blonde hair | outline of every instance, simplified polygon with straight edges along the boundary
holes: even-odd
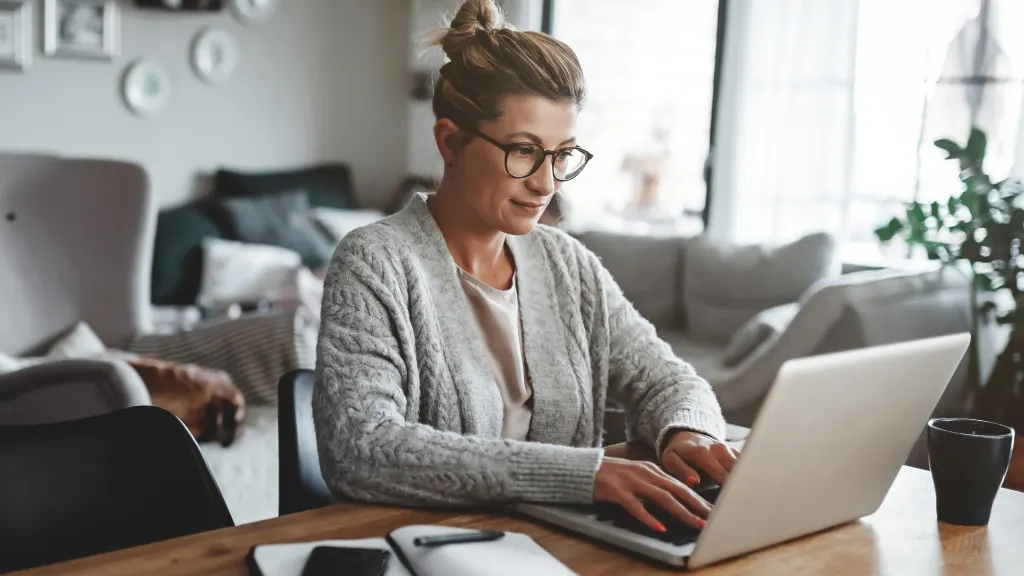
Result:
[[[534,94],[556,102],[570,102],[582,106],[586,90],[582,69],[576,55],[570,47],[546,34],[529,31],[519,31],[505,21],[504,15],[492,0],[466,0],[452,19],[449,28],[439,30],[427,36],[427,44],[441,47],[449,60],[440,69],[440,75],[435,84],[432,105],[436,119],[447,118],[466,129],[477,129],[481,122],[501,117],[503,97],[516,94]]]

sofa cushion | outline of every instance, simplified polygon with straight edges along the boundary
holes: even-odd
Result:
[[[681,327],[678,297],[679,283],[682,272],[682,255],[684,239],[677,237],[663,237],[632,235],[602,232],[588,232],[578,235],[578,239],[597,256],[638,312],[654,325],[660,327]]]
[[[694,238],[687,242],[683,264],[685,281],[682,291],[682,299],[687,321],[687,330],[695,338],[724,344],[746,322],[762,310],[797,301],[814,284],[825,278],[839,274],[838,260],[835,256],[835,242],[831,235],[819,233],[809,235],[787,244],[778,246],[754,245],[732,245],[719,243],[705,237]]]
[[[297,191],[253,197],[223,199],[221,204],[230,218],[235,239],[245,243],[271,245],[289,249],[299,254],[304,265],[315,270],[325,268],[331,257],[336,244],[320,227],[315,220],[306,191]]]
[[[215,175],[214,194],[217,198],[238,197],[248,197],[282,193],[300,189],[307,191],[310,204],[317,207],[354,208],[357,204],[352,184],[350,170],[346,164],[335,164],[324,164],[293,170],[270,172],[240,172],[224,169],[218,170]]]
[[[202,245],[205,238],[224,238],[224,233],[202,203],[194,202],[161,211],[157,218],[151,276],[151,300],[153,304],[164,306],[180,306],[194,304],[199,290],[202,274]]]
[[[713,386],[729,380],[735,373],[734,369],[723,364],[722,358],[726,348],[722,345],[710,342],[696,340],[686,332],[678,331],[663,331],[658,334],[672,349],[675,355],[691,365],[699,375],[706,380]]]
[[[301,266],[301,259],[299,253],[277,246],[258,244],[248,244],[229,240],[207,239],[204,243],[204,263],[201,286],[197,299],[199,305],[214,309],[225,308],[234,304],[248,304],[262,302],[277,302],[294,292],[298,273]]]

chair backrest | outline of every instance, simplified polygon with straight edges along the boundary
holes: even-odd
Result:
[[[279,516],[322,507],[337,501],[322,477],[312,414],[312,399],[315,377],[313,370],[301,369],[287,372],[279,382],[279,429]]]
[[[0,353],[17,356],[34,353],[79,321],[86,321],[106,344],[120,347],[137,331],[148,326],[151,251],[155,218],[147,173],[138,165],[124,162],[26,154],[0,154],[0,325]]]
[[[232,517],[196,443],[184,424],[168,411],[152,406],[137,406],[77,420],[29,426],[0,426],[0,551],[0,573],[78,558],[234,525]]]

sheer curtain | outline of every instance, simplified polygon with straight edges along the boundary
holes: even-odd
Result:
[[[990,168],[995,176],[1005,175],[1019,158],[1022,86],[1020,42],[1011,36],[1011,22],[1021,22],[1023,2],[1012,0],[735,0],[730,6],[720,106],[721,114],[712,158],[714,170],[708,234],[736,242],[784,242],[811,231],[825,230],[837,234],[847,258],[874,258],[881,254],[872,232],[910,199],[944,198],[959,189],[955,169],[931,143],[942,136],[964,141],[973,121],[992,133]]]

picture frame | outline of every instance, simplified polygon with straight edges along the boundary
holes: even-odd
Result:
[[[105,60],[113,60],[120,52],[120,12],[116,0],[44,0],[44,54],[48,56]]]
[[[0,70],[26,71],[31,67],[32,59],[31,30],[32,26],[32,0],[0,0]]]

